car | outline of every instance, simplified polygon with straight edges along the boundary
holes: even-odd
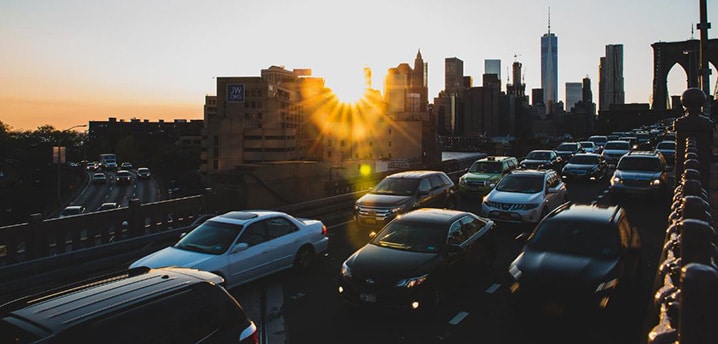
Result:
[[[563,163],[563,161],[556,151],[552,150],[531,150],[519,164],[521,168],[526,169],[553,169],[559,171]]]
[[[145,266],[152,268],[175,266],[199,269],[212,272],[223,277],[228,289],[293,267],[300,271],[309,269],[317,255],[324,253],[327,249],[329,240],[326,227],[320,220],[296,218],[283,212],[268,210],[232,211],[213,217],[199,225],[181,238],[173,245],[150,254],[132,263],[131,268]]]
[[[557,316],[603,310],[612,304],[619,304],[618,291],[634,291],[640,282],[641,268],[641,240],[636,227],[631,224],[627,215],[620,205],[564,204],[546,216],[528,236],[520,235],[516,238],[526,244],[508,268],[512,295],[512,303],[516,308],[515,314],[530,319],[546,315]]]
[[[631,148],[631,150],[637,150],[639,147],[638,139],[634,136],[623,136],[618,139],[620,140],[629,142],[629,144]]]
[[[608,140],[608,136],[600,135],[593,135],[588,138],[588,141],[590,141],[594,143],[599,150],[603,148],[609,139]]]
[[[576,142],[563,142],[554,149],[561,158],[563,163],[564,163],[572,156],[576,154],[585,152],[580,143]]]
[[[107,182],[107,178],[104,172],[97,172],[93,174],[92,179],[92,183],[95,184],[104,184]]]
[[[495,225],[493,221],[465,211],[430,208],[421,208],[399,216],[385,226],[365,245],[352,254],[342,263],[337,291],[345,302],[351,305],[401,311],[435,310],[446,296],[447,288],[453,284],[480,273],[482,268],[487,269],[493,264],[496,252],[493,236]]]
[[[107,202],[103,203],[98,207],[96,211],[100,211],[111,210],[116,209],[120,207],[118,203],[112,202]]]
[[[133,165],[129,162],[123,162],[122,164],[121,162],[120,168],[126,170],[131,170],[133,169]]]
[[[118,170],[116,174],[116,184],[131,184],[132,182],[132,177],[131,173],[127,170],[122,169],[124,170]]]
[[[613,140],[607,142],[602,153],[601,153],[604,159],[607,163],[611,165],[615,165],[621,157],[631,151],[632,147],[628,141],[618,140]]]
[[[94,172],[95,171],[100,170],[101,167],[99,162],[95,161],[94,161],[86,164],[86,170],[90,172]]]
[[[72,205],[64,208],[58,217],[62,218],[70,216],[75,216],[84,214],[85,210],[85,206],[76,205]]]
[[[151,177],[151,173],[148,167],[139,167],[137,170],[137,178],[140,179],[148,179]]]
[[[373,188],[354,203],[354,220],[360,226],[380,228],[391,221],[397,215],[419,208],[455,208],[457,204],[457,187],[449,177],[443,171],[418,170],[420,171],[407,171],[395,173],[385,177]]]
[[[108,160],[102,165],[103,169],[111,171],[117,170],[118,166],[116,161]]]
[[[458,189],[461,195],[470,195],[482,196],[489,192],[494,185],[506,174],[518,167],[518,162],[515,157],[505,156],[490,156],[485,158],[475,161],[464,175],[459,178]]]
[[[580,179],[593,181],[602,179],[608,174],[608,165],[600,154],[590,153],[580,153],[582,154],[577,154],[570,158],[561,171],[561,176],[563,180],[572,179]]]
[[[652,151],[633,151],[621,157],[610,180],[609,193],[615,196],[630,195],[628,194],[639,195],[666,196],[671,190],[671,185],[669,185],[669,173],[671,169],[667,164],[663,156],[660,152]]]
[[[660,152],[664,157],[666,161],[667,165],[672,166],[675,164],[675,152],[676,146],[675,141],[662,141],[657,144],[655,150]]]
[[[585,153],[594,153],[601,149],[594,142],[590,141],[579,141],[578,143],[580,144],[583,149]]]
[[[257,344],[259,336],[257,327],[234,297],[221,286],[222,278],[208,272],[183,268],[171,268],[155,269],[139,268],[86,280],[15,300],[0,306],[0,343],[187,343],[191,342]]]
[[[554,170],[516,170],[504,177],[488,195],[484,197],[481,207],[481,216],[487,217],[497,221],[529,224],[534,225],[540,221],[545,215],[560,205],[568,201],[567,189],[565,184]]]

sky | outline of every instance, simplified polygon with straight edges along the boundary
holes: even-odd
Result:
[[[540,38],[548,29],[549,6],[551,30],[558,38],[559,101],[565,99],[565,82],[579,82],[587,75],[592,81],[594,102],[598,104],[598,65],[607,44],[624,44],[624,82],[626,103],[650,103],[653,74],[653,43],[700,39],[700,32],[690,33],[699,18],[699,0],[439,0],[369,0],[357,1],[335,0],[140,0],[110,1],[98,0],[4,0],[0,2],[0,121],[14,130],[33,130],[45,124],[62,130],[91,121],[105,121],[109,118],[150,120],[203,119],[204,95],[216,95],[216,76],[260,76],[260,71],[274,65],[290,69],[309,68],[343,99],[349,100],[365,86],[363,68],[371,68],[373,88],[382,90],[385,71],[404,62],[412,65],[419,49],[428,68],[430,102],[443,88],[444,59],[454,56],[464,61],[464,74],[473,77],[475,86],[480,86],[485,59],[500,59],[504,85],[508,77],[508,69],[515,59],[523,64],[527,94],[533,88],[540,88]],[[685,90],[686,74],[676,65],[669,75],[669,94],[678,96]],[[708,19],[718,29],[718,2],[708,0]],[[716,70],[711,74],[711,91],[715,87]],[[718,37],[715,29],[709,31],[709,37]]]

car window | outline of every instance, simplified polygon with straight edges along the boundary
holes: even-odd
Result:
[[[446,241],[447,232],[446,227],[438,227],[421,223],[416,223],[408,221],[394,220],[384,227],[369,243],[383,247],[400,250],[428,253],[434,253],[439,251]]]
[[[543,220],[527,244],[529,248],[541,251],[545,251],[601,258],[606,258],[615,257],[619,251],[620,239],[616,230],[606,230],[611,228],[609,224],[584,221],[560,220]]]
[[[410,178],[384,178],[380,183],[375,186],[372,191],[373,194],[400,195],[411,195],[415,194],[419,183],[418,179]]]
[[[475,235],[486,223],[481,223],[476,219],[470,216],[465,216],[460,220],[462,228],[466,235],[466,239],[468,239]]]
[[[243,227],[239,225],[215,221],[208,221],[203,223],[191,231],[176,243],[173,247],[180,249],[204,253],[215,254],[220,254],[225,252],[230,246]]]
[[[508,175],[500,180],[496,187],[497,191],[526,193],[536,193],[543,190],[544,183],[543,176],[539,175],[519,175],[511,174],[513,175]]]
[[[572,157],[571,157],[568,162],[572,164],[597,164],[599,159],[598,156],[588,155],[576,155]]]
[[[620,160],[617,169],[621,170],[630,171],[644,171],[659,172],[663,170],[660,159],[652,158],[631,158],[625,157]]]
[[[429,176],[430,184],[431,182],[432,189],[439,189],[443,187],[444,185],[443,181],[442,180],[438,174],[433,175]]]
[[[478,161],[473,164],[468,172],[481,173],[502,173],[502,165],[500,162],[488,161]]]
[[[463,223],[459,219],[450,226],[448,234],[447,243],[455,245],[460,245],[468,239],[469,235],[464,229]]]
[[[428,178],[422,178],[419,185],[419,192],[427,192],[431,191],[432,187],[431,183]]]
[[[287,219],[280,217],[269,219],[266,222],[266,227],[268,234],[269,238],[272,239],[286,235],[293,232],[297,230],[297,227]]]
[[[246,243],[250,246],[259,244],[268,240],[268,235],[266,231],[265,221],[258,221],[247,226],[246,230],[242,233],[237,242],[240,243]]]
[[[453,185],[453,183],[449,177],[445,174],[444,175],[443,173],[439,175],[441,178],[444,184],[449,186]]]

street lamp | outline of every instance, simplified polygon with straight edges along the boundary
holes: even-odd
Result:
[[[66,161],[65,152],[66,152],[65,148],[60,145],[61,143],[62,133],[76,128],[83,127],[87,127],[87,124],[82,124],[78,125],[75,125],[61,131],[57,139],[57,145],[53,149],[53,160],[57,165],[57,196],[59,205],[62,206],[61,189],[61,164]]]

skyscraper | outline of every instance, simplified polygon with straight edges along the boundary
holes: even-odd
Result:
[[[458,93],[464,88],[463,75],[463,61],[457,57],[445,58],[445,85],[444,90],[450,94],[454,93]]]
[[[496,74],[499,80],[501,80],[501,60],[499,59],[485,59],[484,64],[484,74]]]
[[[541,85],[543,90],[544,102],[546,106],[547,113],[551,112],[558,98],[558,52],[557,36],[550,32],[550,10],[549,8],[548,27],[548,32],[541,37]]]
[[[613,44],[605,46],[606,56],[600,58],[599,73],[599,111],[608,111],[611,104],[625,104],[625,98],[623,72],[623,44]]]
[[[583,83],[579,82],[565,82],[565,102],[566,110],[570,111],[573,106],[577,103],[582,100],[583,92]]]

